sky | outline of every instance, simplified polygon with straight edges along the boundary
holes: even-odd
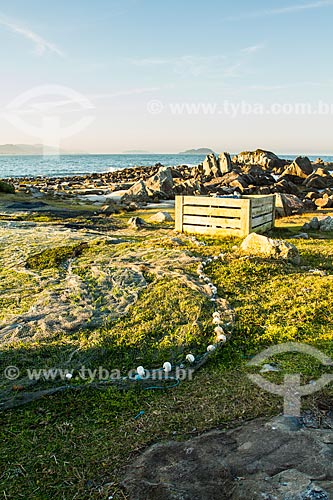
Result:
[[[333,44],[331,33],[333,0],[233,0],[169,0],[165,2],[153,0],[59,0],[52,2],[37,0],[0,0],[0,58],[1,62],[0,99],[0,143],[46,143],[71,151],[94,153],[119,153],[130,150],[166,153],[176,153],[190,148],[209,147],[216,151],[236,152],[261,148],[280,153],[333,154],[332,126],[333,114],[333,69],[331,63]]]

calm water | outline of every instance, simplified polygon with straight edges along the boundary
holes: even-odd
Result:
[[[154,165],[160,163],[166,166],[175,166],[184,164],[189,165],[196,165],[204,161],[205,155],[180,155],[152,154],[129,155],[121,154],[119,155],[64,155],[59,157],[53,156],[44,157],[42,156],[0,156],[0,178],[45,176],[52,177],[78,175],[93,173],[100,173],[136,166],[145,166]],[[333,157],[321,156],[324,161],[333,161]],[[282,158],[294,159],[296,156],[280,155]],[[310,159],[316,160],[317,156],[310,156]]]

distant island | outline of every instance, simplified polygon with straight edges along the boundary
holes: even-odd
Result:
[[[26,144],[5,144],[0,146],[0,155],[44,155],[44,144],[36,144],[32,145]],[[79,153],[62,150],[58,151],[57,149],[50,146],[46,146],[48,154],[52,155],[53,154],[61,154],[65,155],[70,154],[81,154]]]
[[[192,149],[184,151],[179,153],[181,155],[206,155],[214,153],[214,151],[208,148],[200,148],[198,149]]]

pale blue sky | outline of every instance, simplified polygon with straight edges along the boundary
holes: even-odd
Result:
[[[174,152],[193,147],[210,147],[216,150],[236,151],[261,147],[281,153],[333,153],[333,143],[331,134],[333,114],[333,71],[331,63],[333,45],[331,34],[333,0],[273,0],[269,1],[171,0],[164,2],[149,0],[59,0],[55,2],[14,0],[10,2],[0,1],[0,58],[1,62],[0,127],[0,143],[34,143],[42,141],[28,134],[30,127],[20,129],[6,118],[9,104],[23,93],[40,86],[57,85],[74,90],[89,100],[91,107],[82,111],[63,96],[43,95],[19,107],[25,122],[37,124],[42,119],[39,108],[28,108],[32,104],[61,100],[63,105],[48,110],[46,116],[57,115],[63,127],[86,117],[94,118],[90,125],[63,140],[62,146],[68,149],[91,152],[114,153],[132,149],[140,149],[155,152]],[[326,114],[299,113],[292,107],[299,103],[311,105],[314,112],[319,101],[332,105],[332,111]],[[174,114],[174,104],[199,105],[199,111]],[[226,102],[239,107],[232,117],[220,106]],[[271,114],[271,104],[288,105],[285,111]],[[211,113],[202,112],[200,102],[212,106]],[[150,113],[151,105],[156,112],[156,101],[162,105],[160,112]],[[252,103],[258,106],[249,112],[248,105]]]

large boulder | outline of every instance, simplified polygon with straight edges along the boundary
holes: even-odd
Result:
[[[209,154],[205,159],[203,163],[203,171],[205,176],[210,178],[213,177],[218,177],[221,175],[220,166],[215,154]]]
[[[276,182],[272,188],[272,192],[279,193],[283,193],[292,194],[296,196],[299,196],[301,192],[299,187],[291,181],[286,179],[287,178],[280,178],[278,182]]]
[[[270,170],[276,168],[282,167],[285,163],[285,161],[280,159],[279,157],[272,152],[259,149],[255,150],[257,151],[249,151],[243,152],[233,157],[232,161],[238,165],[258,165],[262,167],[266,170]]]
[[[149,200],[149,196],[144,182],[141,180],[135,183],[131,188],[127,190],[121,198],[121,202],[123,203],[140,202],[146,202]]]
[[[203,195],[207,192],[205,188],[198,180],[194,179],[189,179],[187,180],[179,183],[174,186],[174,194],[181,195],[185,195],[189,196],[194,195]]]
[[[231,158],[229,153],[224,152],[219,155],[219,160],[218,158],[219,165],[219,169],[222,175],[231,171],[232,169],[232,163]]]
[[[276,200],[276,214],[281,217],[290,216],[294,214],[300,213],[304,212],[304,204],[297,196],[290,194],[277,193],[275,196]]]
[[[325,232],[332,232],[333,230],[333,218],[329,216],[319,221],[320,227],[320,231]]]
[[[272,258],[288,260],[295,264],[300,264],[300,257],[297,248],[292,244],[283,240],[275,240],[256,233],[251,233],[245,238],[240,247],[240,251],[245,254],[251,256],[258,256],[266,258]]]
[[[241,172],[246,175],[251,176],[253,184],[256,186],[270,186],[274,184],[275,182],[275,178],[269,172],[264,170],[262,167],[258,166],[249,165],[245,165],[241,167]]]
[[[285,169],[281,177],[287,176],[291,180],[297,184],[302,183],[307,177],[313,173],[313,167],[310,161],[307,157],[299,157],[294,160],[294,162]]]
[[[329,500],[333,491],[332,480],[333,476],[332,455],[332,433],[330,429],[307,429],[293,430],[291,426],[276,419],[269,422],[258,420],[249,422],[230,430],[215,430],[193,437],[186,441],[171,441],[154,444],[139,455],[127,469],[122,484],[128,500]]]
[[[255,178],[251,175],[243,174],[236,169],[224,175],[221,179],[221,186],[226,186],[242,192],[250,186],[255,184]]]
[[[310,175],[303,181],[304,186],[305,186],[312,189],[324,189],[328,187],[332,187],[333,185],[333,178],[325,169],[321,168],[317,168],[317,170],[315,171]]]
[[[174,182],[171,168],[162,166],[159,169],[157,173],[146,180],[145,183],[146,188],[150,196],[156,195],[164,199],[172,199],[174,196],[173,190],[174,186]]]

